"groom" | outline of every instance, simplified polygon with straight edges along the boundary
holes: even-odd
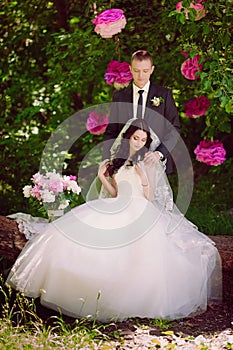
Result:
[[[172,160],[169,153],[175,145],[179,136],[180,128],[179,118],[171,90],[161,86],[155,85],[150,82],[150,77],[154,70],[153,59],[149,52],[143,50],[139,50],[132,54],[130,69],[133,77],[133,81],[132,85],[115,92],[113,96],[109,120],[109,124],[105,132],[105,142],[103,154],[104,159],[110,158],[110,149],[112,144],[126,122],[132,118],[144,118],[160,139],[160,145],[152,152],[148,152],[144,161],[152,162],[159,159],[166,163],[166,172],[170,174],[173,170]]]

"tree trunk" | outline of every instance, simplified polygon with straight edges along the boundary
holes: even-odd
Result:
[[[21,251],[27,241],[24,234],[19,231],[17,223],[14,219],[9,218],[2,216],[0,216],[0,255],[7,258],[8,259],[14,261],[17,257]]]
[[[57,12],[57,20],[58,26],[59,28],[63,28],[67,31],[69,31],[68,14],[68,6],[65,0],[56,0],[52,1],[54,2]]]

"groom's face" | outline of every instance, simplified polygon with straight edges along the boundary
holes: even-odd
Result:
[[[152,62],[148,59],[141,61],[134,59],[131,63],[130,69],[132,74],[134,83],[137,87],[142,88],[144,87],[149,80],[152,73],[153,73],[154,67],[151,63]]]

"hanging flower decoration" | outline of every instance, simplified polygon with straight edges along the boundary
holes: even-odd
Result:
[[[99,114],[93,111],[89,114],[86,125],[87,129],[91,134],[98,135],[104,133],[108,125],[108,116]]]
[[[210,101],[207,97],[203,96],[200,96],[196,98],[190,100],[185,103],[185,113],[187,117],[196,118],[200,117],[201,116],[206,115],[206,112],[210,105]]]
[[[205,8],[202,4],[202,0],[199,0],[197,3],[191,2],[189,8],[195,9],[196,10],[196,14],[195,21],[197,21],[201,19],[206,16],[207,12]],[[183,6],[183,5],[182,1],[176,3],[176,10],[180,12],[182,10]],[[189,11],[190,10],[186,9],[184,11],[186,19],[189,19]]]
[[[200,78],[200,75],[195,74],[198,72],[201,72],[203,67],[203,63],[199,63],[199,61],[201,57],[200,55],[196,55],[192,58],[190,58],[184,61],[181,66],[181,72],[184,77],[189,80],[196,80]]]
[[[108,9],[104,11],[97,15],[93,21],[93,24],[95,24],[95,28],[94,29],[96,33],[101,35],[101,37],[106,38],[110,38],[114,35],[121,32],[122,29],[125,28],[126,23],[126,19],[124,15],[123,10],[115,8],[111,8],[113,9]]]
[[[114,60],[109,63],[105,74],[104,75],[105,81],[106,79],[107,84],[112,85],[117,89],[119,89],[128,86],[130,82],[132,79],[132,74],[130,70],[130,66],[129,63],[125,62],[120,62],[116,60]]]
[[[209,141],[204,140],[199,143],[199,145],[195,148],[194,152],[196,155],[196,160],[206,163],[208,165],[212,166],[216,166],[221,164],[226,160],[225,155],[226,157],[226,151],[224,148],[222,143],[219,140]]]

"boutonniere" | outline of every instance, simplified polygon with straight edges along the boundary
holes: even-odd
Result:
[[[164,102],[164,99],[161,97],[155,97],[157,96],[153,97],[154,98],[150,100],[152,104],[152,106],[158,107],[160,104]]]

